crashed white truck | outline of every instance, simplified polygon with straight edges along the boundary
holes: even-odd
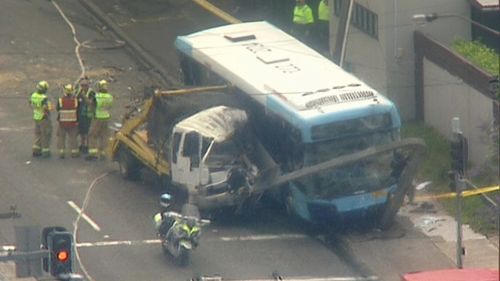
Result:
[[[110,157],[119,163],[119,169],[122,176],[129,179],[139,177],[143,168],[149,168],[170,191],[181,196],[188,196],[190,203],[195,204],[202,210],[220,209],[226,207],[237,212],[253,195],[250,189],[260,179],[264,178],[262,174],[276,171],[276,165],[259,142],[247,127],[248,120],[246,112],[233,106],[216,105],[221,98],[213,98],[213,96],[224,95],[225,86],[215,86],[166,91],[157,91],[150,97],[144,100],[141,106],[135,106],[126,114],[123,122],[116,131],[110,143]]]

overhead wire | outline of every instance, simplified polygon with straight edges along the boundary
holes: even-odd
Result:
[[[76,84],[80,78],[86,77],[85,76],[86,71],[85,66],[81,57],[80,50],[82,44],[79,40],[76,34],[76,30],[74,26],[70,20],[67,17],[55,0],[51,0],[51,2],[68,25],[70,28],[73,36],[73,40],[76,44],[75,49],[74,51],[78,61],[80,67],[81,73],[77,80],[76,80],[74,84]]]

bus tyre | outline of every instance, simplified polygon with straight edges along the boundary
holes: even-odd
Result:
[[[133,180],[138,179],[140,174],[140,164],[138,161],[130,152],[123,148],[121,148],[118,157],[119,171],[123,178]]]

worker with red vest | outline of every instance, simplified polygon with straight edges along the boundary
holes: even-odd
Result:
[[[77,116],[78,104],[78,100],[73,94],[73,86],[70,84],[68,84],[63,87],[64,91],[64,96],[59,99],[57,105],[58,117],[57,119],[59,124],[57,132],[57,147],[59,151],[59,156],[61,159],[65,158],[66,152],[66,137],[68,137],[68,143],[71,155],[71,157],[79,157],[79,150],[77,141],[78,129],[78,121]]]

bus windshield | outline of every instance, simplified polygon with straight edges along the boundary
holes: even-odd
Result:
[[[348,165],[328,171],[324,171],[310,176],[307,176],[294,182],[304,195],[310,199],[319,199],[330,200],[339,197],[375,191],[392,185],[396,183],[397,179],[393,172],[392,165],[393,157],[391,152],[385,154],[370,158]]]
[[[318,142],[305,145],[304,158],[304,165],[309,165],[307,166],[318,164],[343,155],[352,153],[366,149],[369,147],[388,143],[397,140],[397,132],[393,131],[387,131],[383,132],[378,132],[360,136],[339,138],[337,139]]]
[[[299,179],[295,183],[304,194],[311,199],[332,199],[337,197],[374,191],[395,184],[397,179],[393,171],[392,165],[393,161],[393,153],[388,153],[366,159],[328,171],[326,171]],[[394,141],[396,137],[394,131],[385,131],[362,136],[325,141],[306,145],[304,153],[304,159],[305,165],[312,165],[321,163],[343,155],[353,153],[367,148],[371,146],[387,143]]]

